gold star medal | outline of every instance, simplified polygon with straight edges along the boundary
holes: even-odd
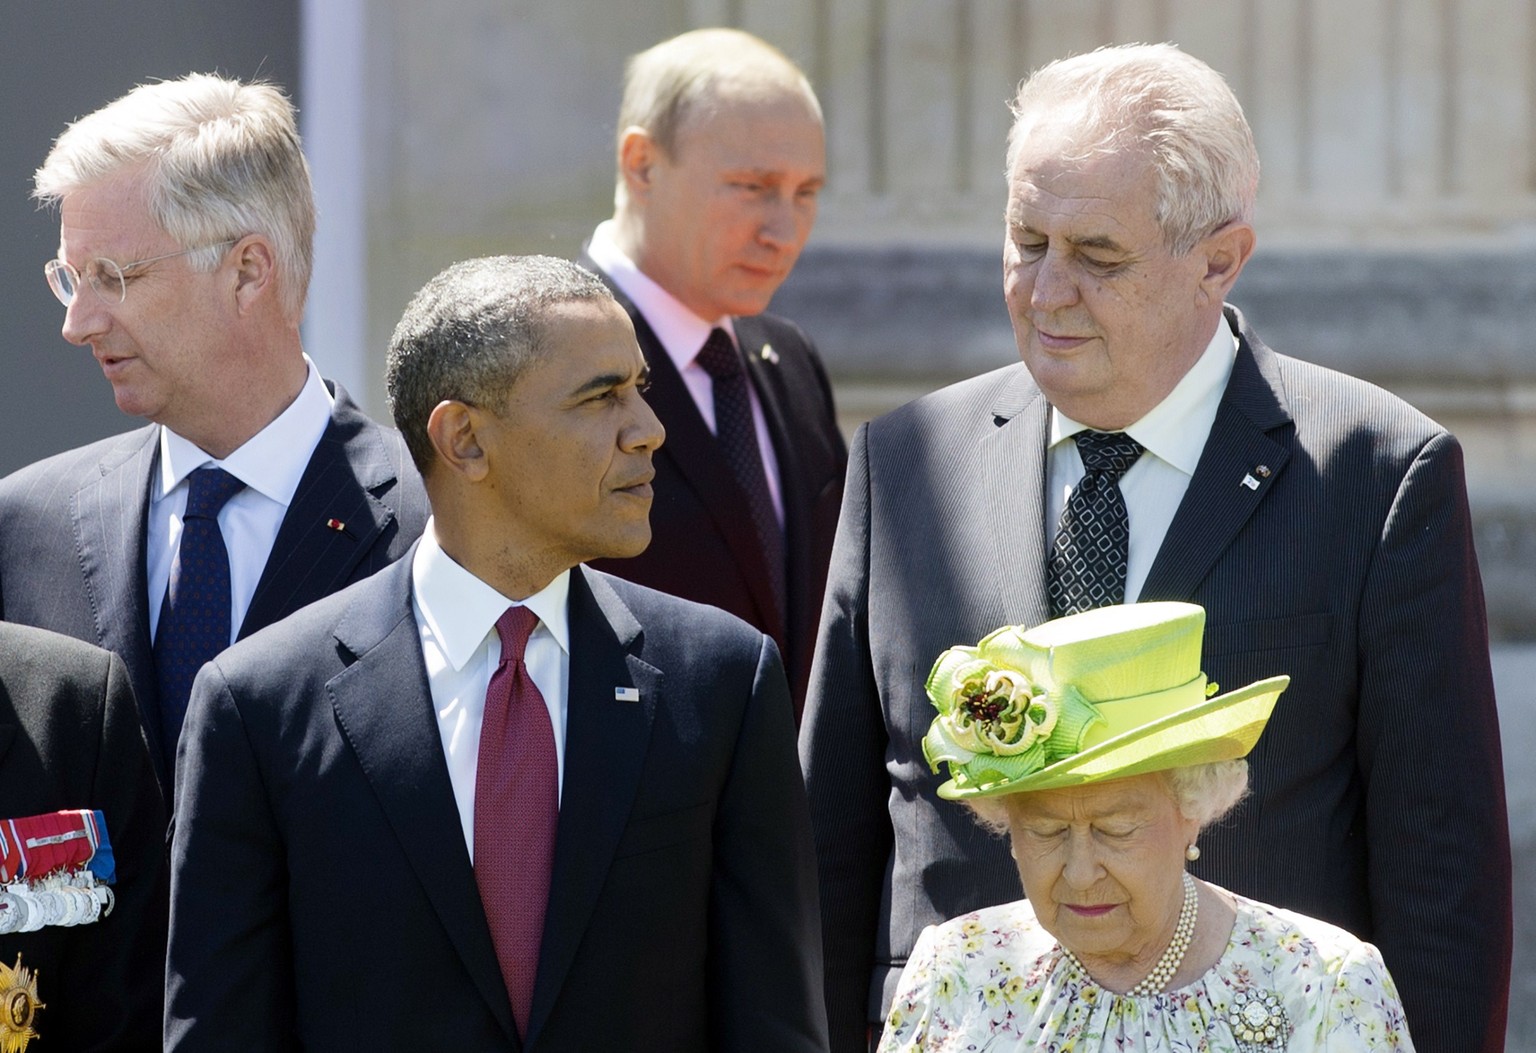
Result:
[[[18,953],[15,968],[9,968],[0,961],[0,1053],[24,1053],[31,1039],[39,1037],[32,1026],[37,1010],[45,1008],[45,1004],[38,1000],[37,981],[30,971],[21,965],[21,957]]]

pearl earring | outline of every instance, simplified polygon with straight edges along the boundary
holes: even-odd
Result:
[[[1192,843],[1186,848],[1185,857],[1190,862],[1195,862],[1200,858],[1201,852],[1199,848],[1196,844]]]

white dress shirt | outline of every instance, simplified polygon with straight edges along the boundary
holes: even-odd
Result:
[[[570,642],[567,605],[571,570],[564,571],[540,591],[520,602],[509,599],[454,561],[441,547],[430,518],[412,561],[413,611],[419,632],[431,698],[466,843],[473,860],[475,787],[486,692],[503,650],[494,624],[510,606],[525,605],[540,618],[523,655],[530,676],[542,695],[549,712],[557,757],[557,792],[562,790],[570,669]]]
[[[737,343],[732,318],[727,315],[711,322],[700,318],[644,273],[616,244],[614,220],[606,220],[597,227],[587,247],[587,253],[639,310],[675,365],[711,433],[718,434],[716,428],[712,378],[696,361],[713,327],[721,328]],[[781,526],[785,518],[776,455],[760,399],[749,377],[747,384],[757,440],[774,509]]]
[[[209,465],[224,469],[246,485],[222,507],[217,519],[229,557],[231,593],[231,644],[237,637],[282,522],[313,453],[331,420],[334,399],[306,355],[307,378],[297,397],[278,417],[223,460],[216,460],[192,442],[162,426],[157,473],[152,477],[146,546],[150,635],[154,638],[180,539],[189,486],[185,480],[194,470]]]
[[[1127,509],[1130,531],[1125,602],[1136,602],[1204,449],[1237,355],[1237,340],[1223,318],[1202,355],[1161,403],[1123,431],[1142,445],[1146,451],[1122,477],[1119,484]],[[1052,407],[1049,414],[1046,549],[1050,551],[1065,503],[1085,473],[1073,436],[1087,428]]]

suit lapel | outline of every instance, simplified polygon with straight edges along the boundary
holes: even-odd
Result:
[[[1046,587],[1045,494],[1048,403],[1022,366],[989,409],[994,427],[977,445],[975,466],[986,502],[984,531],[993,543],[992,563],[997,578],[1003,621],[1034,626],[1050,617]]]
[[[638,342],[651,369],[651,386],[644,397],[667,428],[666,441],[655,456],[671,462],[690,486],[724,538],[760,614],[765,631],[779,640],[785,639],[783,613],[778,610],[765,555],[758,540],[746,498],[675,365],[641,313],[597,266],[583,255],[582,263],[601,275],[634,323]],[[782,419],[776,424],[770,416],[771,431],[782,427]],[[761,397],[764,388],[752,373]]]
[[[629,819],[648,748],[652,722],[665,683],[662,672],[646,664],[635,653],[644,629],[604,578],[579,566],[572,574],[569,603],[571,653],[564,777],[550,893],[527,1040],[532,1044],[549,1015],[584,936],[618,844]],[[615,687],[636,687],[639,701],[618,701]]]
[[[341,388],[336,387],[332,419],[307,465],[280,529],[239,633],[241,638],[340,588],[395,514],[371,492],[394,481],[397,473],[380,436],[378,427],[361,412]]]
[[[760,321],[750,317],[737,317],[734,322],[738,343],[745,357],[747,374],[763,408],[778,467],[780,495],[784,511],[784,532],[788,570],[786,586],[790,592],[787,603],[790,610],[796,610],[801,598],[793,593],[806,578],[793,570],[810,558],[809,509],[800,444],[794,441],[789,407],[793,404],[777,356]]]
[[[97,473],[71,497],[71,512],[82,571],[100,646],[119,654],[125,662],[156,768],[164,785],[168,782],[168,756],[160,737],[161,726],[158,687],[150,638],[145,553],[151,475],[157,460],[159,426],[153,425],[127,434],[99,461]]]
[[[517,1035],[506,990],[483,911],[441,745],[410,597],[414,545],[406,555],[371,579],[336,627],[336,639],[356,660],[326,685],[338,722],[439,919],[483,998],[514,1044]]]
[[[1273,354],[1246,325],[1239,312],[1229,306],[1228,317],[1240,333],[1239,350],[1226,391],[1196,469],[1141,591],[1139,600],[1186,600],[1192,597],[1207,574],[1271,490],[1289,461],[1290,449],[1268,433],[1291,423]]]

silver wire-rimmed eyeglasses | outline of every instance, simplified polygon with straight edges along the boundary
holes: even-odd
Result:
[[[231,238],[205,245],[197,246],[121,264],[103,257],[94,258],[86,264],[85,281],[102,302],[109,305],[122,304],[126,298],[126,276],[129,271],[149,264],[209,248],[232,245],[237,239]],[[58,300],[67,308],[72,304],[80,288],[82,275],[70,263],[54,257],[45,264],[44,271],[48,285]]]

